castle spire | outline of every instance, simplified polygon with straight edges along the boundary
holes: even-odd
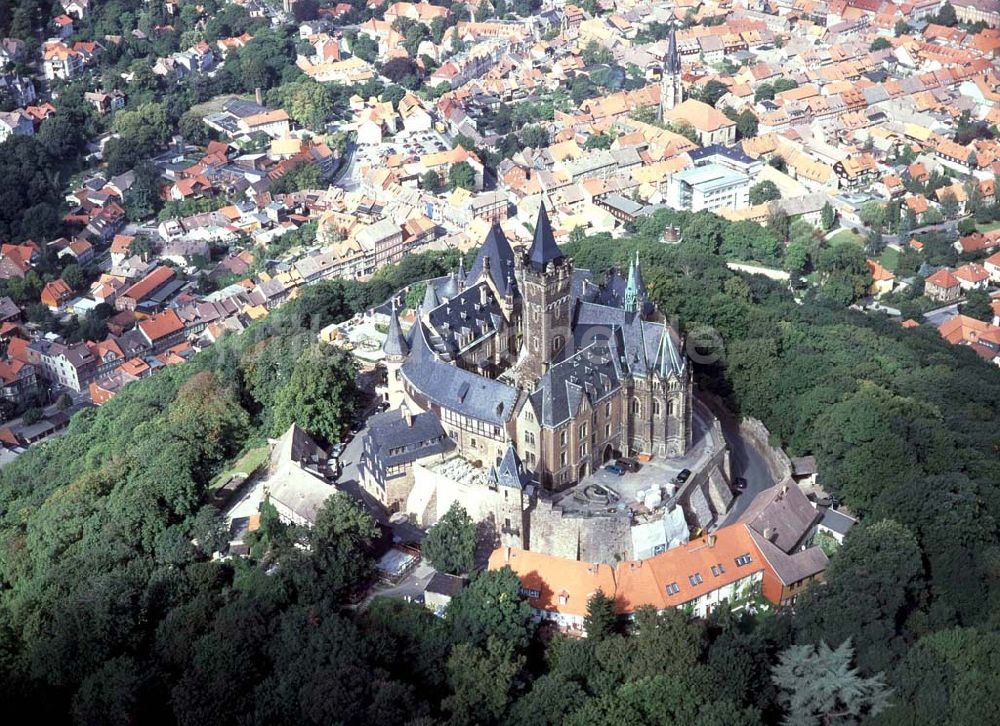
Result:
[[[405,357],[409,352],[409,348],[403,335],[400,326],[397,313],[396,299],[394,297],[392,301],[389,324],[386,338],[383,344],[382,349],[386,356]]]
[[[636,251],[634,259],[630,259],[629,274],[624,294],[624,305],[625,309],[634,312],[640,310],[644,301],[646,296],[646,292],[641,273],[638,251]]]
[[[563,260],[564,256],[555,241],[550,222],[544,203],[540,203],[533,241],[528,253],[528,260],[536,270],[543,270],[548,263],[558,264]]]

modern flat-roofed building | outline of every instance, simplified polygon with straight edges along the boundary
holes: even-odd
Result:
[[[724,208],[741,209],[749,206],[750,177],[731,168],[714,163],[686,169],[671,176],[668,182],[666,199],[669,206],[676,209],[695,212],[703,210],[713,211]]]

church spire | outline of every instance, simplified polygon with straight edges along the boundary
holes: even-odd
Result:
[[[681,65],[677,46],[676,29],[671,27],[668,38],[667,52],[664,58],[664,72],[671,74],[679,74],[681,71]]]
[[[666,378],[673,372],[680,376],[684,368],[684,360],[677,348],[671,333],[670,326],[665,324],[661,341],[659,356],[659,373],[662,378]]]

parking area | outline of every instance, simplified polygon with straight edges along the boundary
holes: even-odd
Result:
[[[696,399],[693,414],[693,440],[691,448],[684,457],[673,459],[656,458],[641,464],[639,470],[619,475],[603,466],[573,486],[555,496],[553,500],[566,512],[608,513],[626,513],[638,503],[642,502],[650,492],[658,491],[664,500],[675,492],[671,485],[682,469],[697,472],[715,449],[717,443],[713,434],[712,423],[715,417]]]
[[[433,130],[415,132],[403,131],[377,145],[358,145],[353,156],[350,169],[345,176],[345,181],[359,181],[359,168],[372,168],[383,165],[390,156],[398,155],[406,159],[415,159],[425,155],[443,152],[451,149],[451,142],[447,137]]]

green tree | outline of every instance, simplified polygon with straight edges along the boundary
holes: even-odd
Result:
[[[491,636],[483,648],[464,643],[454,646],[447,663],[448,681],[453,694],[444,700],[443,705],[452,714],[453,722],[467,724],[498,723],[508,704],[518,675],[524,664],[524,658],[516,653],[514,644]]]
[[[599,641],[613,634],[617,626],[617,614],[615,610],[615,601],[613,597],[608,597],[600,588],[595,594],[591,595],[587,603],[587,614],[584,620],[584,627],[587,637]]]
[[[499,570],[482,572],[473,576],[468,586],[453,599],[446,611],[446,620],[451,627],[454,641],[479,645],[483,645],[492,637],[524,647],[533,631],[531,606],[521,593],[521,583],[517,575],[508,566]]]
[[[989,323],[993,318],[992,301],[991,296],[984,290],[978,289],[976,290],[970,290],[966,295],[966,302],[960,306],[960,313]]]
[[[958,215],[959,209],[959,205],[954,193],[949,190],[940,193],[938,197],[942,213],[946,219],[955,219]]]
[[[476,543],[476,526],[466,511],[457,501],[448,510],[427,534],[422,549],[425,556],[437,570],[450,574],[462,574],[470,572],[473,568]]]
[[[330,346],[317,345],[307,350],[295,366],[288,381],[275,395],[273,418],[273,433],[280,436],[292,423],[296,423],[319,440],[326,443],[337,443],[355,416],[358,399],[358,390],[355,383],[355,370],[352,362],[344,353]]]
[[[782,194],[774,182],[768,180],[756,184],[750,189],[749,196],[751,205],[758,205],[767,202],[780,199]]]
[[[872,53],[878,51],[892,47],[892,43],[887,39],[883,37],[877,37],[870,45],[869,49]]]
[[[432,193],[437,193],[441,191],[444,186],[440,176],[437,171],[429,170],[421,177],[421,186],[426,190]]]
[[[878,715],[888,706],[890,691],[880,674],[864,679],[851,667],[853,649],[849,638],[834,651],[822,641],[819,646],[795,645],[782,652],[773,671],[773,678],[781,693],[781,700],[786,710],[786,722],[797,724],[823,724],[854,721]]]
[[[458,188],[469,190],[474,190],[476,186],[476,177],[475,172],[472,167],[468,162],[462,161],[451,166],[448,172],[448,188],[452,191]]]
[[[945,2],[941,7],[937,15],[936,20],[937,24],[949,27],[955,27],[958,23],[956,11],[950,2]]]
[[[828,200],[824,205],[821,212],[821,223],[823,231],[828,231],[832,230],[836,221],[836,212]]]
[[[858,650],[858,664],[868,672],[887,669],[896,661],[904,650],[909,618],[920,606],[924,588],[923,565],[919,548],[912,532],[896,522],[885,520],[854,528],[827,568],[827,586],[808,591],[799,604],[800,616],[797,623],[800,633],[799,642],[826,640],[840,641],[852,638]]]

